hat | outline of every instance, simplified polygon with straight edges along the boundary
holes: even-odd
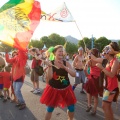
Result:
[[[81,50],[83,51],[83,49],[84,48],[80,47],[79,46],[78,51]]]

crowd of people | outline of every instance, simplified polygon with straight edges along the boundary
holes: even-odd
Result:
[[[4,70],[0,72],[0,98],[4,97],[3,102],[6,102],[10,97],[9,89],[11,84],[11,86],[14,96],[14,101],[16,102],[16,106],[21,110],[25,108],[26,104],[21,92],[21,89],[23,85],[25,76],[25,67],[27,60],[27,53],[32,54],[31,74],[30,78],[34,88],[30,91],[36,94],[41,93],[39,86],[39,76],[36,71],[36,67],[44,65],[43,69],[45,76],[46,82],[46,86],[40,98],[40,103],[46,105],[46,111],[45,120],[50,120],[55,107],[61,106],[62,108],[67,107],[68,120],[73,120],[74,116],[75,106],[77,100],[75,95],[74,91],[78,84],[82,84],[82,88],[81,93],[86,94],[87,98],[87,102],[86,113],[91,111],[91,115],[96,115],[99,98],[99,96],[102,97],[102,106],[105,116],[105,120],[114,120],[113,112],[111,107],[112,103],[117,101],[119,93],[118,78],[118,72],[120,68],[119,62],[116,56],[117,53],[119,53],[119,47],[116,42],[112,42],[104,48],[102,52],[101,57],[98,49],[94,48],[90,50],[86,48],[80,47],[78,49],[78,54],[75,55],[72,64],[70,64],[69,59],[69,54],[67,54],[66,58],[64,57],[65,53],[64,49],[62,45],[57,45],[46,51],[46,58],[43,57],[42,53],[36,48],[32,48],[27,51],[28,52],[22,51],[13,52],[12,58],[9,57],[7,49],[5,56],[6,62],[11,64],[7,65]],[[69,75],[74,76],[74,85],[70,84]],[[92,99],[94,99],[94,103],[92,107]],[[84,54],[84,50],[85,52],[87,54]],[[4,95],[3,92],[1,92],[4,91]]]

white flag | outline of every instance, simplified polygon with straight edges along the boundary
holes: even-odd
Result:
[[[73,22],[74,20],[72,16],[65,3],[63,3],[63,4],[50,13],[48,14],[41,14],[41,19],[44,20],[55,21],[68,22]]]

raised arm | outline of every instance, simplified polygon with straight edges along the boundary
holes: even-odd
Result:
[[[15,62],[15,58],[9,58],[9,54],[7,52],[5,55],[6,62],[9,63],[13,64]]]

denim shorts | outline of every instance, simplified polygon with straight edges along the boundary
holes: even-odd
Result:
[[[0,89],[3,89],[3,84],[0,84]]]

